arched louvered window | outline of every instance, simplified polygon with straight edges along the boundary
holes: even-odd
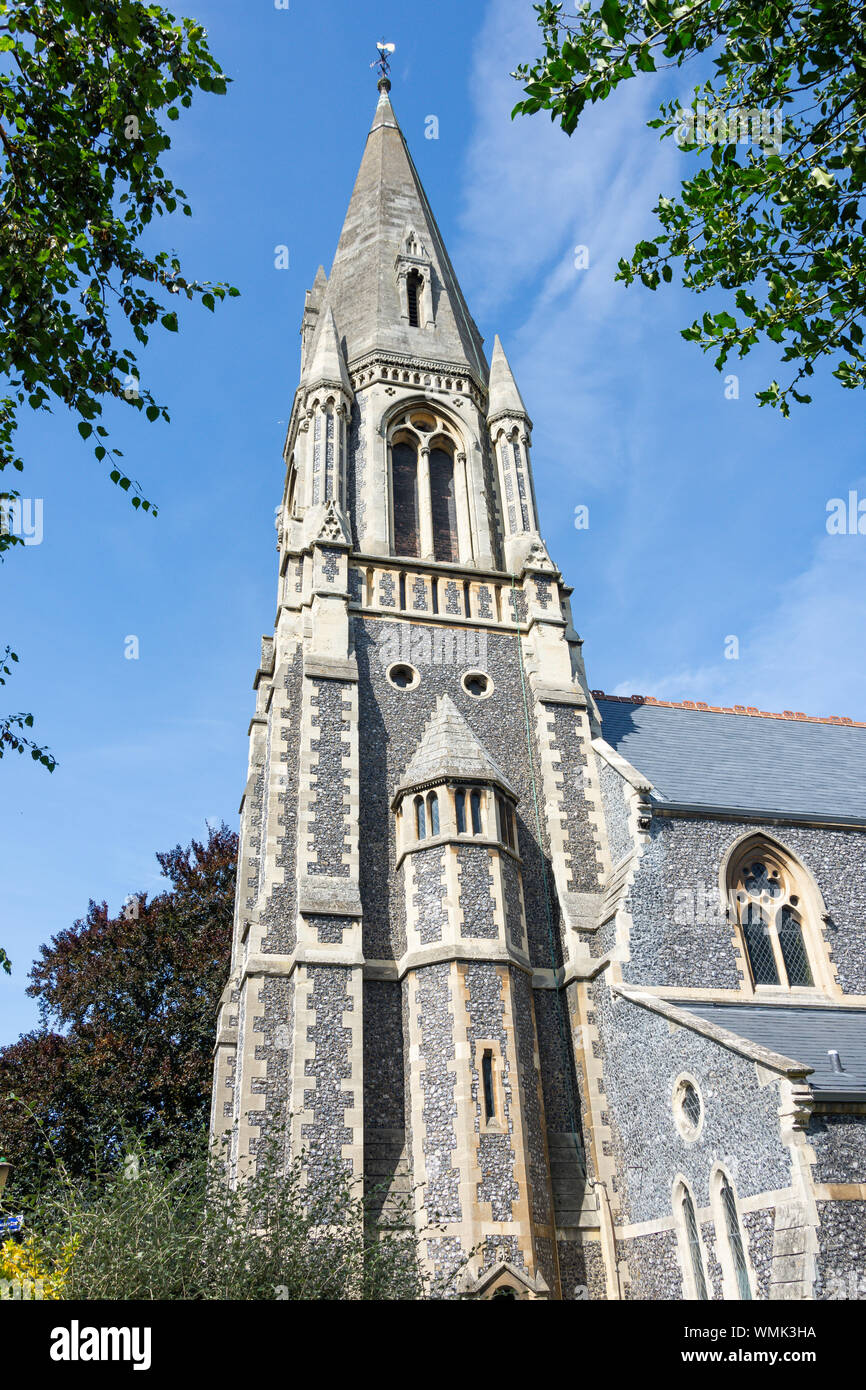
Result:
[[[808,988],[814,986],[814,977],[804,932],[804,886],[799,880],[804,876],[782,849],[771,842],[757,838],[747,842],[732,861],[728,877],[728,889],[732,913],[739,926],[753,985],[786,988]]]
[[[455,805],[457,830],[458,834],[466,834],[466,793],[464,789],[458,788],[455,794]]]
[[[470,796],[472,835],[480,835],[482,832],[481,801],[480,792],[477,790],[472,790]]]
[[[430,830],[431,836],[437,836],[440,832],[438,795],[435,791],[428,794],[428,807]]]
[[[752,1300],[752,1293],[742,1231],[733,1190],[726,1173],[721,1172],[719,1176],[719,1186],[718,1193],[726,1243],[729,1256],[734,1285],[741,1300]]]
[[[424,801],[421,796],[417,796],[414,803],[415,807],[416,827],[417,839],[422,840],[426,838],[426,821]]]
[[[392,478],[394,549],[397,556],[419,557],[419,525],[417,471],[417,449],[405,440],[392,445]]]
[[[429,459],[432,523],[435,560],[444,562],[457,563],[458,555],[454,460],[450,451],[438,446],[431,449]]]
[[[710,1299],[704,1269],[701,1244],[695,1208],[691,1194],[686,1187],[681,1187],[679,1199],[687,1257],[693,1286],[692,1297],[698,1300],[705,1301]]]

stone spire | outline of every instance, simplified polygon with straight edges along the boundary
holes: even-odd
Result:
[[[326,307],[322,319],[313,347],[310,364],[304,375],[304,385],[310,388],[322,384],[339,385],[351,401],[353,393],[333,311],[330,307]]]
[[[528,413],[518,388],[498,335],[496,335],[490,369],[488,411],[488,418],[491,423],[498,417],[507,415],[512,418],[528,417]]]
[[[376,109],[329,278],[326,297],[345,337],[348,362],[353,365],[375,350],[452,364],[458,369],[470,370],[483,388],[488,373],[480,335],[468,309],[438,227],[392,107],[386,83],[382,81]],[[417,326],[410,324],[405,281],[414,272],[420,279],[421,320]]]

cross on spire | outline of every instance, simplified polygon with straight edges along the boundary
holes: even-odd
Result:
[[[378,90],[383,91],[389,91],[391,87],[390,76],[390,66],[389,55],[395,51],[395,45],[382,40],[376,44],[379,57],[369,66],[379,69]]]

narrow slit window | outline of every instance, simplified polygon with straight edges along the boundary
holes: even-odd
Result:
[[[439,811],[438,798],[437,793],[433,792],[429,794],[428,805],[431,836],[437,836],[440,830],[439,821]]]
[[[401,573],[399,577],[399,606],[401,610],[405,610],[406,606],[406,575]]]
[[[455,805],[457,830],[458,834],[466,834],[465,791],[462,789],[457,789],[455,796]]]
[[[419,302],[422,283],[420,273],[411,271],[407,279],[407,290],[409,325],[415,327],[420,327],[419,308]]]
[[[480,835],[482,832],[481,803],[480,793],[476,790],[473,790],[470,796],[472,835]]]
[[[495,1118],[495,1100],[493,1078],[493,1058],[492,1051],[488,1049],[484,1051],[482,1058],[482,1073],[485,1121],[489,1122]]]
[[[415,801],[417,839],[422,840],[426,838],[426,820],[424,803],[423,798],[419,796]]]

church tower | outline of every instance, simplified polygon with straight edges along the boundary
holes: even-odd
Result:
[[[607,846],[590,745],[592,709],[565,586],[541,539],[530,457],[532,424],[498,337],[489,363],[381,77],[376,110],[329,277],[320,267],[303,312],[301,371],[285,445],[286,483],[278,518],[279,588],[274,634],[263,639],[244,796],[231,979],[221,1002],[215,1062],[213,1132],[229,1136],[232,1168],[248,1166],[265,1131],[311,1166],[338,1156],[388,1211],[402,1195],[412,1210],[428,1272],[445,1296],[547,1298],[618,1296],[608,1214],[591,1151],[605,1148],[597,1072],[579,995],[593,968],[586,934],[595,927]]]

